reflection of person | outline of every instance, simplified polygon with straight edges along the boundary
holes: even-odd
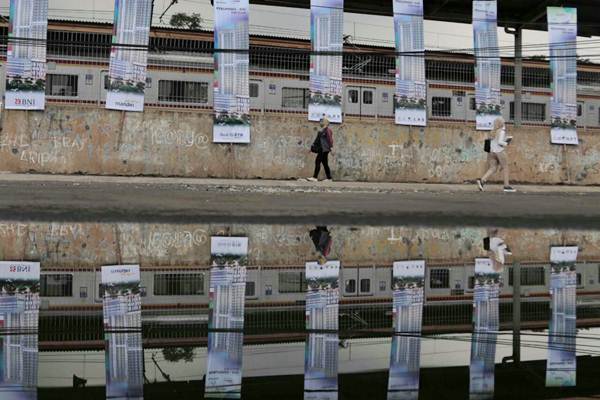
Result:
[[[498,229],[490,229],[488,232],[488,237],[484,239],[484,249],[488,251],[492,264],[494,271],[500,272],[505,264],[506,256],[511,255],[512,254],[508,246],[502,238],[498,237]]]
[[[485,151],[488,151],[487,162],[488,169],[481,179],[476,180],[480,191],[483,191],[487,180],[491,176],[499,169],[503,171],[504,188],[504,192],[515,192],[515,189],[510,186],[509,179],[509,172],[508,159],[505,151],[512,138],[506,134],[505,120],[501,117],[497,117],[494,121],[492,132],[494,136],[493,139],[489,140],[489,150],[486,145]]]
[[[332,240],[331,235],[326,226],[318,226],[309,232],[309,235],[314,244],[316,250],[322,257],[324,259],[328,256],[331,250]]]
[[[330,168],[328,164],[328,157],[333,148],[333,133],[329,125],[329,120],[324,116],[319,123],[321,128],[318,132],[312,147],[311,150],[317,154],[315,162],[315,167],[313,177],[307,179],[314,182],[318,181],[321,165],[322,164],[327,178],[325,182],[331,181],[332,180]]]

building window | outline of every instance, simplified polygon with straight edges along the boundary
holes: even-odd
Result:
[[[447,117],[451,116],[451,98],[447,97],[432,97],[432,116],[441,117]]]
[[[208,103],[208,83],[204,82],[178,81],[163,80],[159,80],[159,87],[158,100],[168,102],[195,103]]]
[[[371,280],[369,279],[361,279],[360,282],[360,292],[363,293],[369,293],[370,291],[370,286]]]
[[[249,86],[249,97],[252,98],[258,98],[259,96],[259,84],[257,83],[250,83]]]
[[[477,106],[476,103],[476,99],[475,97],[471,97],[470,100],[470,104],[469,106],[470,110],[475,111],[476,111]]]
[[[310,96],[310,92],[309,89],[284,87],[282,90],[282,108],[286,108],[307,109]]]
[[[430,272],[430,288],[434,289],[449,288],[449,269],[432,269]]]
[[[373,104],[373,91],[369,90],[365,90],[364,92],[363,90],[363,104],[369,105]]]
[[[473,276],[469,276],[468,281],[468,288],[470,289],[474,289],[475,279],[475,277]]]
[[[577,106],[577,116],[580,117],[583,115],[583,103],[578,103]]]
[[[273,293],[272,285],[268,284],[266,285],[265,286],[265,295],[267,296],[271,296]]]
[[[356,291],[356,280],[354,279],[350,279],[345,281],[345,292],[348,293],[355,293]]]
[[[46,79],[46,95],[53,96],[57,96],[74,97],[78,96],[78,75],[54,74],[47,74]]]
[[[195,295],[200,295],[204,294],[204,275],[200,273],[192,273],[172,274],[168,273],[166,274],[158,274],[154,275],[154,295],[161,296],[172,296]]]
[[[72,297],[72,290],[73,276],[70,274],[42,274],[40,277],[40,296],[45,297]]]
[[[255,282],[251,281],[247,281],[246,283],[245,290],[245,296],[248,297],[254,297],[255,295]]]
[[[80,287],[80,298],[87,298],[88,296],[88,291],[87,287]]]
[[[357,104],[359,101],[359,94],[358,90],[354,89],[352,89],[348,91],[348,102],[352,104]]]
[[[521,267],[521,286],[545,286],[545,272],[544,267]],[[513,286],[513,269],[511,266],[509,269],[509,286]]]
[[[379,290],[382,291],[386,291],[386,287],[387,287],[386,281],[379,281]]]
[[[546,104],[542,103],[534,103],[522,102],[522,120],[525,121],[543,122],[546,118]],[[514,102],[510,102],[510,120],[514,120]]]
[[[581,273],[577,273],[576,276],[576,286],[582,286],[582,277]]]
[[[280,272],[278,276],[278,281],[279,293],[299,293],[307,291],[307,286],[304,272]]]

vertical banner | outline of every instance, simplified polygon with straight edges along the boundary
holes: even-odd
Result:
[[[210,275],[209,294],[209,314],[208,357],[205,384],[205,398],[220,398],[241,399],[242,368],[244,313],[246,278],[246,263],[248,252],[248,237],[211,237],[211,250],[212,266]]]
[[[577,277],[575,265],[578,252],[578,246],[570,246],[568,247],[551,247],[551,270],[550,281],[551,303],[551,319],[548,340],[548,354],[546,376],[546,386],[555,387],[576,386],[576,291]]]
[[[474,0],[473,5],[473,17],[474,46],[476,59],[475,80],[476,124],[476,130],[492,131],[494,120],[502,115],[501,102],[501,63],[498,45],[497,22],[497,0]]]
[[[110,109],[128,111],[143,111],[144,105],[144,93],[146,82],[147,56],[147,50],[152,13],[152,0],[115,0],[112,44],[110,57],[109,72],[109,83],[106,100],[106,108]]]
[[[306,263],[306,279],[307,283],[306,306],[306,327],[309,334],[305,350],[304,400],[335,400],[338,396],[338,364],[339,328],[338,320],[339,310],[339,277],[340,265],[339,261],[330,261],[323,264],[312,262]]]
[[[36,262],[0,262],[0,399],[7,400],[37,400],[38,362],[38,329],[40,274],[40,264]]]
[[[426,126],[426,93],[427,87],[425,75],[425,58],[423,16],[423,0],[394,0],[393,4],[396,52],[399,53],[396,59],[394,108],[395,106],[395,123],[401,125]]]
[[[552,77],[551,122],[551,143],[555,144],[578,145],[578,138],[576,125],[577,121],[577,48],[576,42],[577,38],[577,8],[547,7],[550,54],[550,65]]]
[[[34,110],[43,110],[45,106],[46,64],[46,46],[48,15],[48,0],[10,0],[9,23],[8,34],[5,104],[5,109]]]
[[[501,288],[501,265],[493,262],[487,258],[477,258],[475,264],[473,318],[473,333],[471,347],[470,376],[470,400],[493,399],[494,395],[494,378],[496,345],[497,333],[499,329],[499,296]]]
[[[317,53],[310,56],[310,95],[308,111],[310,121],[318,121],[325,116],[331,122],[342,123],[342,93],[343,87],[342,82],[343,20],[344,4],[343,0],[311,0],[311,39],[312,51]]]
[[[215,25],[214,30],[214,108],[213,143],[250,143],[250,130],[249,63],[249,0],[214,0]]]
[[[388,387],[388,400],[418,400],[419,389],[420,355],[424,281],[425,261],[421,260],[411,261],[393,262],[393,318],[394,334],[392,341]]]
[[[141,323],[140,272],[138,265],[115,265],[113,266],[103,266],[101,270],[101,290],[103,301],[103,313],[106,348],[105,355],[106,383],[106,399],[143,399],[143,372],[144,366],[142,342]]]

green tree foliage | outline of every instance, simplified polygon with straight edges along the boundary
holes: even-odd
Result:
[[[185,13],[176,13],[171,16],[170,22],[169,22],[171,26],[176,27],[185,28],[189,29],[194,30],[200,29],[203,21],[200,14],[196,13],[189,15]]]

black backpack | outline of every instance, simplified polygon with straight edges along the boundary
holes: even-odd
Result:
[[[320,133],[317,133],[317,136],[312,144],[310,149],[312,153],[319,153],[321,150],[321,144]]]
[[[486,139],[484,143],[484,151],[488,153],[491,151],[491,139]]]

